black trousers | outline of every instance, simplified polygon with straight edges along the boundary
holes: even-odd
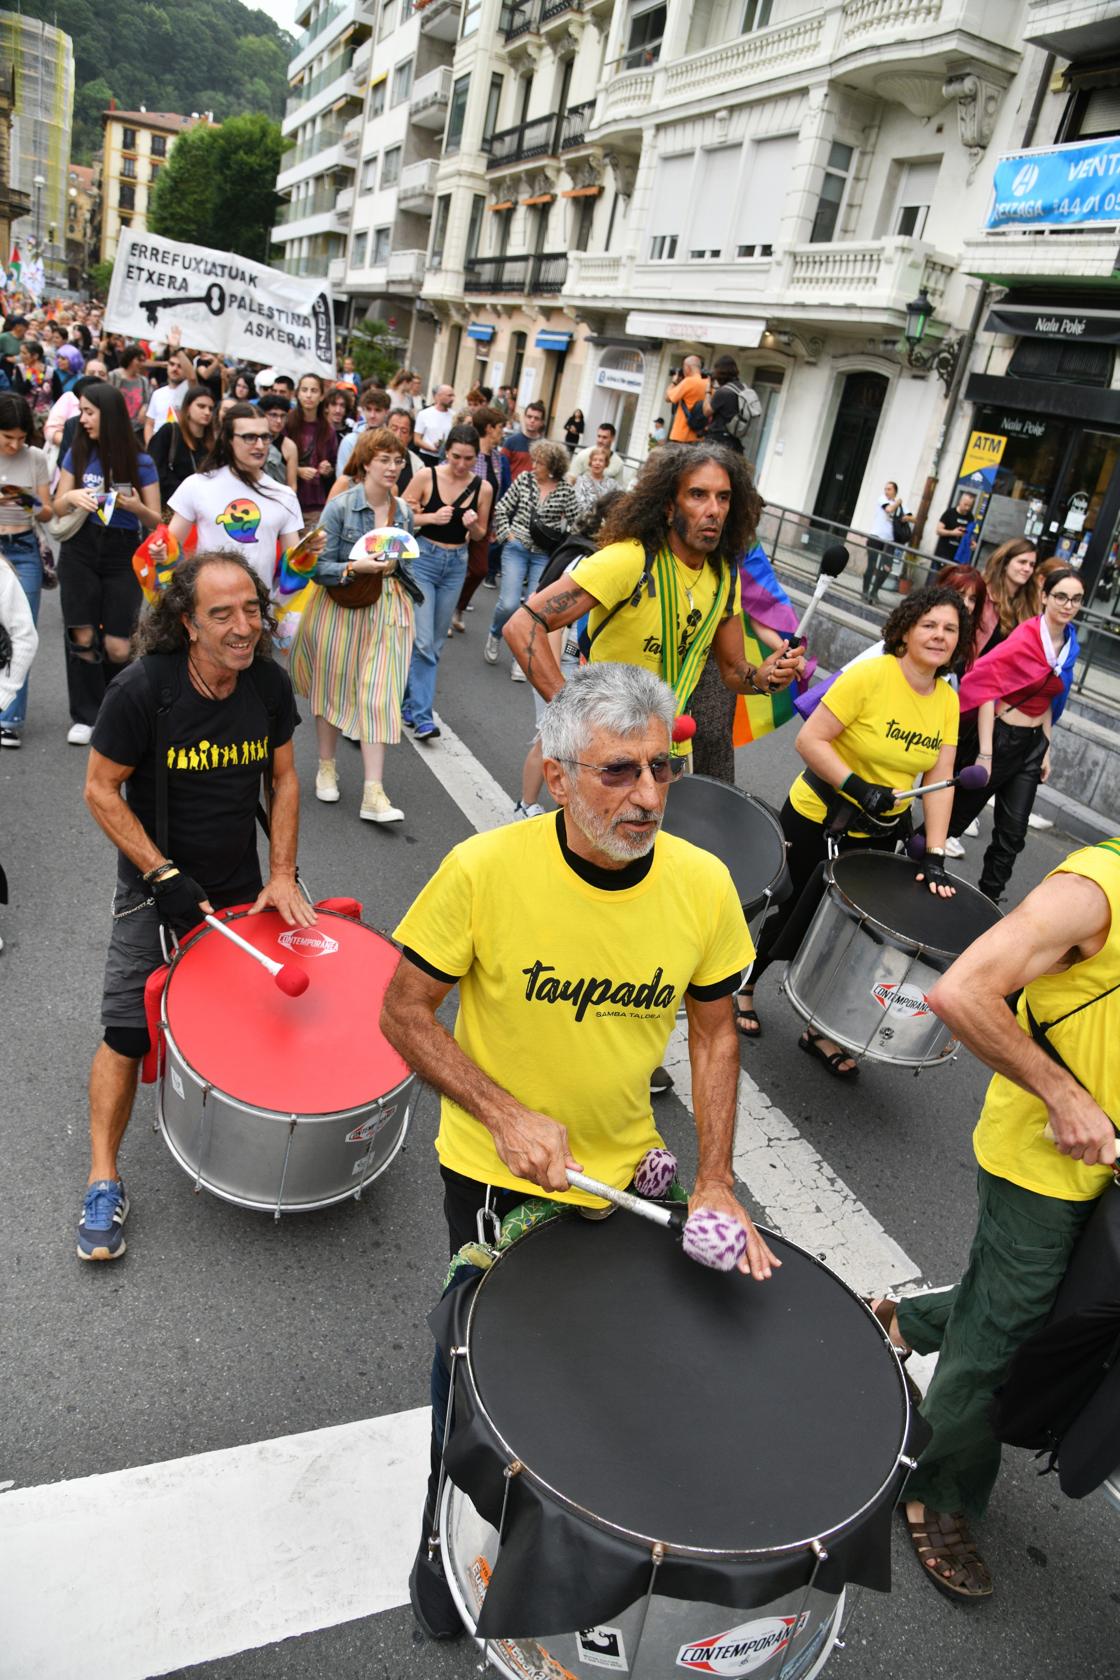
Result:
[[[861,594],[864,599],[875,599],[883,582],[890,575],[895,551],[881,540],[869,539],[867,543],[867,560],[861,584]]]
[[[780,820],[787,846],[787,864],[791,887],[791,893],[766,920],[760,933],[756,958],[748,984],[755,985],[772,962],[786,959],[794,954],[823,895],[824,886],[822,866],[828,856],[825,826],[800,814],[787,798],[780,813]],[[899,835],[886,836],[863,837],[841,836],[838,843],[840,851],[867,849],[894,853]]]
[[[978,888],[996,902],[1011,879],[1015,861],[1025,846],[1030,817],[1048,744],[1043,728],[1011,725],[997,719],[993,732],[993,751],[990,779],[984,787],[973,790],[956,788],[949,832],[958,837],[994,797],[994,825],[992,838],[984,857]],[[978,742],[975,732],[970,732],[957,757],[956,773],[976,760]]]

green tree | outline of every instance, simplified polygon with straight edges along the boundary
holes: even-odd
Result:
[[[370,318],[352,330],[346,352],[353,357],[356,369],[363,382],[372,379],[384,388],[400,364],[400,360],[396,352],[380,341],[389,331],[388,325],[383,319]]]
[[[89,282],[92,294],[95,298],[103,301],[107,299],[114,267],[113,261],[100,261],[90,265],[89,272]]]
[[[156,183],[149,212],[149,226],[153,232],[176,240],[208,246],[267,262],[277,205],[275,182],[283,150],[279,126],[261,114],[231,118],[220,126],[189,129],[178,138]]]

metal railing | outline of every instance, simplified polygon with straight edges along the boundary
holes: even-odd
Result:
[[[485,147],[489,154],[487,165],[488,170],[508,165],[529,158],[554,155],[557,148],[558,113],[554,112],[521,123],[511,128],[493,133]]]
[[[344,134],[343,126],[333,126],[319,130],[314,136],[307,138],[282,154],[280,169],[281,173],[299,164],[341,142]]]
[[[464,291],[477,293],[556,294],[562,289],[567,271],[568,253],[546,253],[470,259],[465,265]]]
[[[282,205],[275,218],[274,226],[282,226],[318,214],[333,211],[338,203],[339,194],[332,188],[323,188],[301,200],[290,201]]]
[[[499,30],[507,42],[536,29],[539,0],[507,0],[500,13]]]
[[[583,144],[595,105],[595,99],[570,107],[561,116],[559,128],[558,147],[561,151]]]
[[[353,49],[346,48],[333,58],[289,99],[285,108],[285,119],[289,118],[319,93],[348,74],[354,57]]]

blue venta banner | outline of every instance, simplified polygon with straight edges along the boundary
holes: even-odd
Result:
[[[1081,224],[1120,223],[1120,136],[1104,138],[1008,154],[1000,158],[995,168],[993,201],[986,225],[990,229],[1018,226],[1065,227]]]

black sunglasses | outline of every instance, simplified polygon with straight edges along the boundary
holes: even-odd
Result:
[[[676,779],[684,769],[685,757],[672,757],[663,754],[645,763],[633,760],[619,760],[606,765],[596,765],[577,760],[565,759],[560,762],[592,770],[597,773],[604,787],[635,786],[640,780],[643,772],[647,767],[655,783],[664,784]]]

